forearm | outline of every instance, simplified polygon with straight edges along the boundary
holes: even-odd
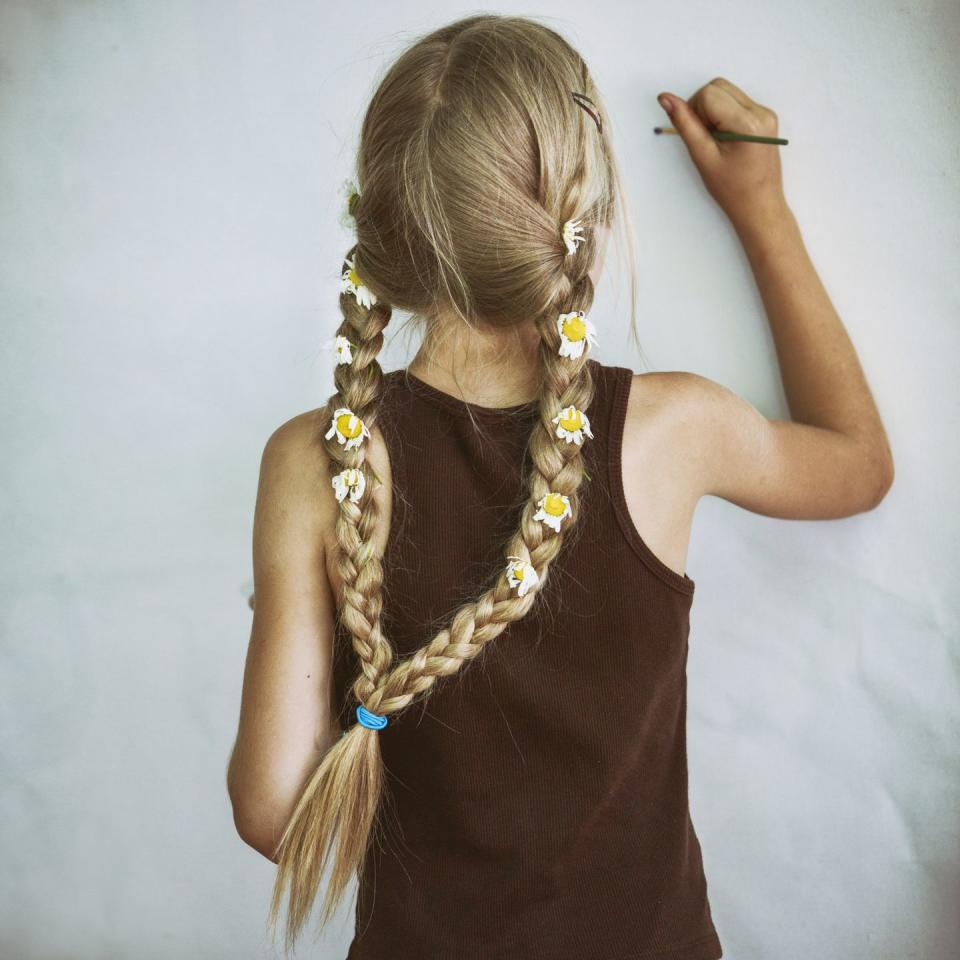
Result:
[[[855,439],[872,450],[881,461],[891,455],[884,428],[854,346],[811,261],[795,218],[785,200],[782,205],[746,222],[735,225],[754,274],[772,332],[790,414],[795,421],[833,430]]]
[[[270,643],[274,632],[263,629],[254,632],[248,654],[237,739],[228,765],[227,785],[238,831],[246,842],[267,856],[278,841],[306,782],[333,742],[335,721],[323,708],[329,704],[329,678],[311,645],[294,642],[299,633],[286,633],[283,644]]]

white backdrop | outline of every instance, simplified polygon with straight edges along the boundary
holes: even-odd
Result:
[[[271,430],[296,413],[321,405],[332,390],[331,355],[319,348],[338,325],[336,282],[349,237],[336,221],[363,110],[384,64],[409,38],[474,8],[423,2],[4,2],[0,7],[2,135],[2,613],[0,954],[5,958],[258,958],[272,956],[263,928],[275,868],[236,837],[224,784],[249,633],[250,537],[260,453]],[[958,774],[958,335],[960,11],[954,2],[768,2],[651,4],[555,1],[537,8],[498,7],[543,18],[581,47],[607,97],[636,220],[644,361],[627,340],[626,302],[609,276],[592,314],[603,332],[600,360],[641,369],[689,369],[728,384],[772,417],[788,416],[762,307],[736,236],[706,193],[678,138],[654,138],[650,128],[667,120],[654,97],[663,88],[685,95],[722,74],[780,114],[786,191],[817,267],[856,344],[891,437],[897,468],[895,487],[876,511],[839,522],[763,519],[711,497],[699,507],[687,570],[699,585],[690,623],[689,752],[692,812],[703,848],[714,919],[729,960],[888,960],[956,958],[960,949],[960,778]],[[352,930],[348,909],[316,947],[306,939],[298,955],[342,959]],[[385,370],[404,365],[413,347],[397,337],[382,358]]]

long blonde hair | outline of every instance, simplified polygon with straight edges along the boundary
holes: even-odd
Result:
[[[503,329],[533,323],[540,334],[538,416],[528,441],[532,463],[519,527],[504,547],[504,558],[522,558],[535,571],[534,588],[522,594],[498,567],[482,595],[458,608],[449,623],[412,655],[400,661],[381,627],[383,567],[372,538],[380,520],[371,488],[376,479],[365,460],[365,440],[349,446],[334,434],[323,436],[332,478],[349,468],[363,471],[367,486],[359,501],[343,496],[336,525],[337,565],[344,585],[337,606],[361,668],[351,690],[362,708],[392,720],[415,700],[429,695],[440,678],[450,676],[531,608],[578,514],[584,469],[580,446],[557,438],[554,417],[569,406],[585,412],[595,392],[585,349],[579,357],[560,356],[559,314],[590,310],[595,290],[588,273],[597,251],[594,227],[627,220],[604,109],[583,59],[559,34],[539,23],[520,17],[481,15],[460,20],[416,40],[390,67],[373,96],[363,121],[357,164],[358,194],[350,205],[357,236],[343,269],[375,295],[372,305],[349,290],[339,296],[344,319],[337,332],[352,344],[352,362],[335,365],[336,391],[325,406],[325,424],[336,427],[335,411],[346,409],[368,429],[376,424],[384,374],[377,359],[393,306],[424,318],[442,312],[468,323]],[[327,924],[351,879],[362,871],[381,800],[383,769],[378,731],[356,722],[335,742],[307,782],[277,848],[278,871],[268,920],[274,931],[286,884],[290,883],[285,945],[292,946],[310,913],[328,860],[333,859],[320,925]],[[539,500],[551,493],[567,496],[572,513],[556,531],[534,518]],[[571,219],[583,225],[583,240],[570,255],[561,229]],[[588,97],[589,110],[573,94]]]

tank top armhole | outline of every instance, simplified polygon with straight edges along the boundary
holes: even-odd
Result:
[[[685,574],[679,574],[658,557],[641,536],[629,512],[626,500],[622,472],[622,448],[630,390],[634,373],[629,368],[617,367],[609,425],[608,450],[608,477],[613,509],[625,538],[650,571],[671,587],[685,595],[692,596],[695,590],[695,581]]]

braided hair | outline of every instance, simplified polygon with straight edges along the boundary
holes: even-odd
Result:
[[[465,18],[418,39],[394,62],[379,85],[364,117],[357,163],[359,190],[349,201],[357,238],[343,262],[335,391],[325,406],[325,449],[340,511],[336,522],[337,566],[343,585],[338,601],[339,619],[350,634],[359,669],[352,686],[359,719],[337,740],[308,779],[275,852],[278,868],[268,922],[274,927],[288,885],[286,944],[290,949],[309,915],[328,861],[332,866],[320,923],[327,924],[353,876],[362,870],[382,797],[383,767],[378,730],[481,653],[487,644],[529,612],[579,514],[585,460],[580,447],[592,437],[586,413],[595,392],[586,351],[593,339],[587,316],[595,295],[589,272],[596,254],[595,226],[610,224],[622,192],[596,89],[581,56],[553,30],[527,18],[481,15]],[[377,422],[385,376],[377,360],[394,307],[418,316],[451,315],[466,323],[506,329],[533,323],[539,335],[537,414],[528,443],[531,463],[518,527],[504,545],[504,564],[493,571],[480,595],[458,607],[448,624],[402,661],[381,628],[383,564],[373,539],[380,517],[371,486],[378,481],[366,461],[366,439]]]

